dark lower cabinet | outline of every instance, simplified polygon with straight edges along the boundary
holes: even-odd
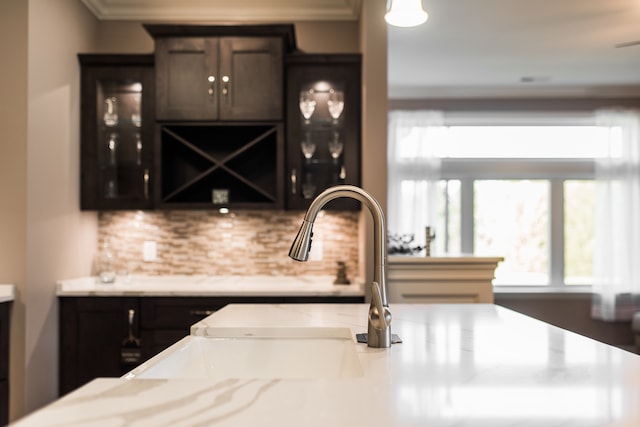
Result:
[[[120,377],[138,364],[152,357],[190,333],[190,326],[228,304],[237,303],[364,303],[364,296],[263,297],[234,296],[230,297],[59,297],[60,317],[59,394],[63,395],[98,377]],[[139,342],[140,357],[137,364],[122,355],[130,354],[124,344],[129,337],[129,322],[130,310],[134,310],[131,332]]]
[[[12,302],[0,303],[0,425],[7,425],[9,418],[9,345],[10,323],[10,315]]]
[[[60,338],[59,355],[60,371],[59,386],[60,396],[67,393],[97,377],[118,377],[130,370],[132,366],[122,361],[121,350],[123,342],[128,336],[128,314],[130,309],[138,311],[139,299],[124,297],[70,297],[60,299],[60,316],[59,329]],[[134,316],[133,333],[139,337],[139,327],[138,316]]]
[[[142,326],[141,335],[143,346],[142,354],[145,360],[152,357],[190,333],[190,326],[225,306],[227,302],[221,298],[178,297],[178,298],[168,297],[141,298],[142,315],[141,320]]]

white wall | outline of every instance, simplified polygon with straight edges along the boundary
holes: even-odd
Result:
[[[95,41],[96,21],[79,0],[30,0],[28,12],[28,85],[27,192],[26,283],[24,288],[25,320],[25,366],[24,373],[25,395],[25,414],[57,398],[58,344],[58,321],[55,283],[57,279],[89,274],[97,235],[97,218],[95,213],[80,213],[79,208],[79,70],[77,52],[90,51]],[[12,418],[22,415],[13,412]],[[14,376],[11,381],[21,381]]]

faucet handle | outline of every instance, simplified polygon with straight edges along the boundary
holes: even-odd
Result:
[[[381,330],[386,329],[390,325],[392,317],[389,308],[383,305],[380,285],[376,282],[372,282],[371,290],[372,292],[372,299],[369,311],[369,321],[376,329]]]

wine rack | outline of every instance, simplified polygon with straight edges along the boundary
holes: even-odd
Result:
[[[162,124],[158,128],[160,142],[159,167],[162,172],[158,191],[159,197],[158,206],[166,208],[224,208],[279,209],[283,208],[283,178],[281,173],[284,155],[283,142],[283,126],[279,124],[229,124],[223,125],[201,124],[181,124]]]

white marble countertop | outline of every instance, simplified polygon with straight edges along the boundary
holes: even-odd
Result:
[[[282,426],[411,426],[450,427],[627,426],[640,426],[640,357],[492,304],[447,305],[390,305],[393,315],[392,330],[405,341],[388,349],[371,349],[362,344],[355,344],[364,375],[356,378],[311,380],[255,379],[181,380],[97,379],[18,422],[16,426],[223,426],[275,425]],[[192,327],[192,333],[202,335],[215,332],[215,328],[269,326],[325,326],[348,327],[354,332],[364,332],[366,325],[367,304],[284,304],[280,305],[229,305]]]
[[[421,264],[445,264],[449,266],[459,264],[496,264],[504,260],[504,257],[482,257],[466,254],[456,254],[458,255],[434,256],[404,255],[388,255],[387,260],[388,264],[406,264],[410,265]]]
[[[239,276],[172,275],[162,276],[141,276],[135,275],[126,279],[119,277],[114,284],[100,284],[96,277],[87,277],[65,280],[58,280],[57,285],[57,296],[360,296],[364,295],[364,288],[361,282],[357,281],[350,285],[333,285],[334,277],[330,276],[271,276],[267,275]]]
[[[15,298],[15,285],[11,284],[0,284],[0,303],[9,302],[14,300]]]

